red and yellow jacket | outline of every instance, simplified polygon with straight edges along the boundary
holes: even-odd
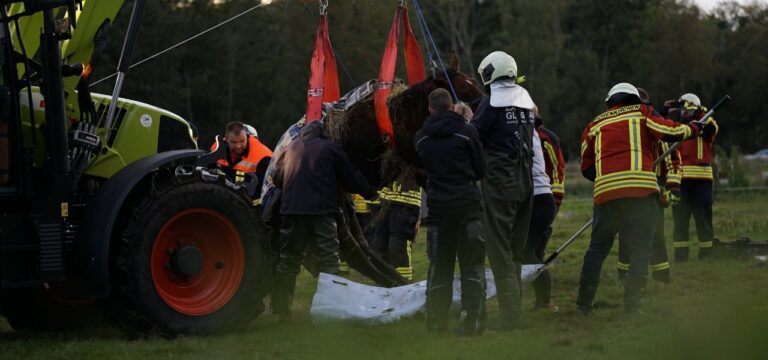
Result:
[[[659,179],[659,186],[664,185],[665,189],[671,191],[679,191],[683,172],[680,151],[676,149],[660,162],[656,169],[657,178]],[[663,154],[671,145],[665,141],[658,141],[655,157],[657,158]]]
[[[680,147],[680,151],[682,160],[682,179],[713,180],[712,163],[712,147],[719,129],[715,119],[709,118],[701,132],[696,136],[683,142]],[[707,110],[699,111],[698,120],[702,117],[706,111]]]
[[[561,149],[559,144],[559,140],[555,133],[548,129],[541,126],[536,129],[540,139],[544,155],[545,165],[545,171],[550,179],[551,189],[557,205],[559,206],[562,202],[565,192],[564,184],[565,180],[565,163]]]
[[[652,165],[658,146],[656,140],[673,141],[683,140],[697,133],[696,127],[688,124],[680,124],[657,115],[649,105],[638,104],[621,107],[616,106],[598,116],[587,126],[582,135],[581,154],[581,172],[590,180],[594,179],[594,204],[601,204],[615,199],[643,197],[655,193],[660,193],[655,170]]]

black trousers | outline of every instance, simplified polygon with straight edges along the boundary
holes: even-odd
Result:
[[[658,209],[652,243],[651,245],[650,266],[653,279],[663,282],[670,282],[670,266],[667,251],[665,238],[664,215],[664,206],[658,199],[656,203]],[[626,246],[626,241],[621,241],[622,237],[627,237],[626,230],[619,231],[619,241],[618,262],[617,267],[619,278],[623,280],[629,270],[631,261],[631,252],[629,246]]]
[[[524,251],[530,227],[533,196],[532,169],[531,156],[522,156],[510,162],[508,154],[487,149],[486,154],[487,173],[481,182],[483,202],[483,232],[487,247],[487,254],[497,290],[500,324],[504,328],[514,328],[518,326],[521,311],[522,293],[521,268],[524,257]]]
[[[337,235],[337,227],[335,214],[323,214],[321,215],[283,215],[280,233],[279,257],[276,269],[275,284],[275,290],[273,294],[273,307],[275,312],[279,314],[289,314],[295,288],[296,279],[305,256],[305,250],[309,250],[315,259],[319,271],[331,274],[339,274],[339,243]]]
[[[544,255],[549,239],[551,232],[551,225],[554,219],[556,211],[556,207],[554,198],[552,194],[540,194],[533,197],[532,213],[528,236],[524,251],[526,264],[541,264],[544,260]],[[548,306],[551,301],[551,278],[548,270],[544,270],[534,281],[532,285],[536,296],[536,307]]]
[[[712,187],[712,181],[706,180],[689,180],[682,180],[681,187],[681,200],[673,209],[674,225],[673,240],[673,244],[675,255],[675,259],[681,261],[687,260],[689,253],[689,223],[692,214],[695,221],[696,228],[699,245],[699,257],[706,257],[710,255],[713,244],[714,236],[712,220],[713,190]]]
[[[389,202],[387,206],[383,208],[384,213],[381,217],[380,221],[376,223],[373,232],[373,246],[381,257],[391,265],[404,277],[409,280],[412,280],[413,270],[411,264],[411,244],[415,238],[416,234],[416,226],[419,220],[419,208],[415,206],[394,202]]]
[[[577,304],[580,309],[585,312],[591,311],[592,304],[598,287],[603,264],[610,251],[617,233],[622,232],[626,235],[620,239],[629,249],[630,255],[630,265],[625,284],[624,306],[626,310],[632,310],[640,306],[641,293],[646,284],[654,229],[658,217],[657,194],[641,198],[625,198],[613,200],[603,204],[595,205],[593,209],[593,216],[592,235],[588,249],[585,254],[580,279],[580,285]]]
[[[429,329],[437,330],[444,328],[447,322],[449,309],[452,302],[454,270],[456,260],[458,256],[462,299],[462,308],[468,313],[464,323],[465,331],[476,333],[483,330],[485,319],[485,273],[484,275],[485,244],[481,236],[481,220],[468,220],[466,215],[457,215],[435,218],[428,228],[428,243],[427,252],[430,263],[429,267],[427,287],[427,325]]]

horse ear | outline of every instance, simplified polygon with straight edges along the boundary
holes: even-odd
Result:
[[[459,60],[457,55],[455,51],[451,53],[451,68],[454,70],[458,72],[460,70],[459,67]]]

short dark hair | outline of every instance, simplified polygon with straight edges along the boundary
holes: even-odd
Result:
[[[233,134],[235,135],[239,134],[244,131],[246,131],[246,129],[243,123],[241,122],[232,122],[228,124],[227,125],[225,129],[225,135],[229,134]]]
[[[443,112],[451,110],[453,103],[452,98],[450,94],[447,90],[442,88],[434,89],[428,96],[429,107],[438,112]]]

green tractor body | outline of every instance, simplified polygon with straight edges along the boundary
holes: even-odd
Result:
[[[135,330],[171,333],[212,333],[245,325],[263,310],[261,303],[269,277],[265,231],[243,187],[230,183],[218,172],[208,171],[198,163],[201,153],[189,123],[177,115],[141,102],[118,98],[110,127],[105,119],[113,97],[89,92],[87,85],[96,38],[103,36],[122,5],[123,0],[0,0],[0,11],[6,12],[0,23],[0,263],[0,312],[15,329],[47,329],[68,328],[95,308],[107,308],[122,323]],[[77,27],[61,26],[66,20]]]

